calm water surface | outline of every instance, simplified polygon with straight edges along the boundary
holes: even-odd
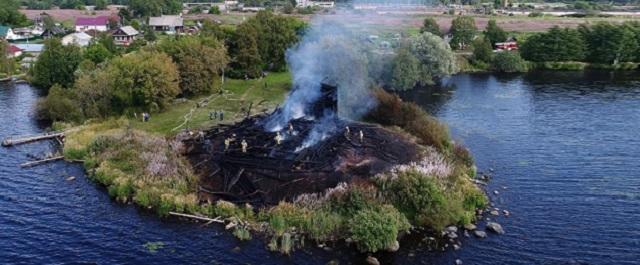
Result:
[[[450,264],[458,258],[470,264],[639,264],[640,259],[640,79],[631,74],[586,73],[536,73],[522,76],[458,75],[447,81],[446,88],[416,91],[404,97],[414,100],[447,123],[456,139],[469,147],[475,156],[481,171],[495,170],[488,191],[499,190],[499,195],[491,195],[496,207],[511,211],[511,217],[496,217],[508,234],[484,239],[464,239],[462,250],[433,253],[426,253],[417,245],[380,258],[384,262],[400,264]],[[261,240],[240,243],[219,227],[163,220],[129,205],[121,205],[111,201],[104,190],[85,179],[81,166],[60,162],[29,169],[20,169],[17,165],[52,148],[49,143],[39,143],[13,148],[0,148],[0,264],[130,264],[153,263],[244,264],[325,264],[334,258],[345,264],[360,262],[365,258],[348,249],[330,253],[317,248],[297,252],[290,258],[268,252]],[[0,135],[36,133],[43,129],[33,121],[34,105],[39,95],[29,86],[0,84]],[[163,247],[153,252],[143,246],[149,242],[162,242]],[[75,181],[66,181],[68,176],[76,176]]]

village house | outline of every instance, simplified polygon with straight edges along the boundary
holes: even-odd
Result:
[[[50,29],[44,29],[43,33],[41,35],[42,38],[45,39],[49,39],[54,37],[63,35],[66,33],[64,29],[58,26],[55,26]]]
[[[26,54],[34,57],[38,57],[42,52],[44,48],[44,44],[14,44],[17,48],[21,49],[23,54]]]
[[[84,32],[76,32],[78,33],[74,33],[64,36],[61,41],[63,45],[67,46],[68,45],[76,45],[81,47],[85,47],[89,45],[93,37],[88,34]]]
[[[6,26],[1,26],[0,24],[0,40],[12,40],[18,38],[18,37],[13,31],[10,27]]]
[[[155,31],[164,33],[169,34],[175,34],[181,32],[183,28],[183,17],[176,15],[163,15],[159,17],[150,17],[148,25]]]
[[[7,48],[7,58],[14,58],[18,57],[22,55],[23,50],[19,48],[14,45],[9,45]]]
[[[117,29],[112,32],[112,36],[116,45],[127,46],[137,39],[140,34],[136,29],[130,26],[125,26]]]
[[[75,30],[77,32],[84,32],[89,30],[93,30],[101,32],[105,32],[109,30],[109,16],[98,16],[96,17],[79,17],[76,19]]]

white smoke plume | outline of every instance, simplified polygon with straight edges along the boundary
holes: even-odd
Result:
[[[319,99],[322,82],[338,86],[339,118],[358,119],[375,105],[375,100],[372,96],[368,87],[370,83],[367,70],[367,59],[359,44],[359,35],[347,29],[338,16],[327,17],[319,16],[313,19],[301,42],[287,51],[286,56],[289,68],[293,76],[293,90],[288,96],[280,112],[272,117],[266,125],[267,131],[276,131],[285,127],[290,120],[309,116],[309,107]]]

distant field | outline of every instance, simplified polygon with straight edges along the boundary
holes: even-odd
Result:
[[[574,28],[585,23],[593,23],[601,21],[605,21],[615,23],[621,23],[625,21],[640,21],[640,18],[622,17],[598,18],[582,18],[550,17],[532,18],[525,16],[484,16],[476,15],[474,16],[478,30],[483,30],[491,19],[495,19],[500,27],[504,28],[506,31],[519,32],[535,32],[544,31],[555,26]],[[405,15],[391,14],[381,15],[374,13],[367,13],[365,14],[341,15],[325,15],[326,17],[340,19],[347,24],[360,25],[364,26],[373,30],[414,30],[420,27],[423,20],[429,15]],[[443,31],[448,31],[455,16],[445,15],[431,15],[438,23]]]
[[[112,14],[116,14],[119,12],[116,10],[103,10],[91,11],[71,9],[63,9],[41,10],[37,10],[21,9],[20,12],[26,15],[28,19],[33,19],[40,16],[40,14],[44,13],[48,14],[53,17],[57,21],[75,21],[75,18],[79,17],[94,16],[107,16]]]

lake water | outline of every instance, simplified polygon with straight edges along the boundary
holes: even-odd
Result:
[[[486,239],[463,239],[461,251],[425,252],[417,245],[405,247],[397,253],[382,255],[381,262],[401,264],[452,264],[457,257],[467,264],[637,264],[640,260],[640,120],[640,79],[634,74],[591,73],[540,73],[512,76],[477,75],[456,75],[446,82],[445,88],[415,91],[404,96],[415,101],[448,124],[456,140],[468,146],[476,158],[480,171],[494,170],[488,191],[499,190],[499,195],[490,194],[496,207],[511,211],[511,217],[500,216],[495,219],[507,230],[504,236],[489,235]],[[344,264],[363,262],[364,257],[348,249],[328,252],[315,247],[296,251],[291,258],[268,252],[260,239],[241,243],[219,227],[162,219],[129,205],[121,205],[110,200],[104,189],[88,181],[79,165],[58,162],[29,169],[19,169],[19,164],[52,148],[47,142],[0,149],[0,264],[138,264],[142,263],[255,264],[325,264],[334,258]],[[43,129],[33,120],[37,92],[27,85],[0,84],[0,135],[36,133]],[[153,252],[143,245],[151,242],[161,242],[161,247]],[[68,176],[76,176],[75,180],[67,181]]]

